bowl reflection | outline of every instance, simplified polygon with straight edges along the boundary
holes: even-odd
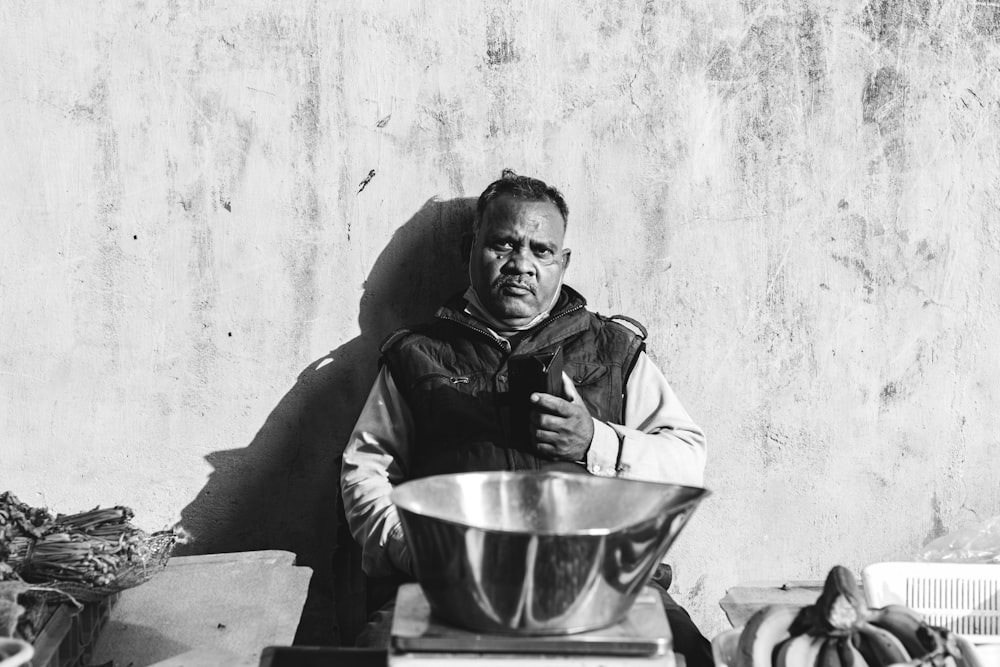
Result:
[[[394,490],[391,498],[398,508],[414,563],[415,574],[435,615],[453,625],[481,632],[534,635],[568,634],[601,628],[621,620],[695,508],[708,493],[706,489],[564,473],[512,472],[484,472],[434,476],[404,483]]]

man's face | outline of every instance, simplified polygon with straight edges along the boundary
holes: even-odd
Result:
[[[470,280],[483,306],[501,322],[513,326],[525,325],[550,305],[559,287],[570,259],[570,250],[562,247],[565,223],[557,207],[548,200],[531,201],[502,196],[490,203],[484,212],[480,227],[473,244],[470,259]]]

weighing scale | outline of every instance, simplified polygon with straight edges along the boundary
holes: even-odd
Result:
[[[450,667],[502,665],[506,667],[531,667],[539,665],[552,667],[683,667],[683,658],[672,651],[672,636],[658,593],[651,587],[643,588],[623,621],[606,628],[568,635],[537,636],[485,634],[448,625],[431,614],[430,606],[419,584],[409,583],[399,588],[393,621],[388,661],[389,667],[422,667],[426,665],[446,665]]]

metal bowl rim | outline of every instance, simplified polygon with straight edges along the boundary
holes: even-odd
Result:
[[[627,518],[623,523],[613,527],[591,528],[584,528],[573,530],[516,530],[485,527],[419,512],[407,507],[398,501],[399,494],[393,489],[390,498],[397,510],[417,516],[432,519],[440,523],[479,531],[487,534],[510,535],[555,536],[576,537],[574,536],[600,537],[615,534],[624,529],[639,525],[647,521],[654,520],[656,516],[645,517],[641,520],[628,522]],[[556,478],[578,478],[578,474],[557,471],[547,472],[513,471],[478,471],[472,472],[437,475],[432,477],[471,477],[475,476],[489,478],[522,477],[541,475]],[[688,485],[672,484],[622,478],[599,477],[596,479],[616,479],[632,483],[673,487],[678,489],[697,491],[696,495],[675,506],[673,510],[677,513],[701,502],[712,493],[707,488]],[[431,477],[405,481],[400,487],[411,482],[418,482]]]

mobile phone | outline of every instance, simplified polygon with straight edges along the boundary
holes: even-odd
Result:
[[[562,376],[564,364],[562,349],[560,346],[553,352],[525,355],[514,355],[507,361],[512,435],[515,441],[525,446],[533,448],[534,442],[531,430],[529,417],[531,409],[530,400],[531,394],[537,392],[563,397],[563,387]]]

